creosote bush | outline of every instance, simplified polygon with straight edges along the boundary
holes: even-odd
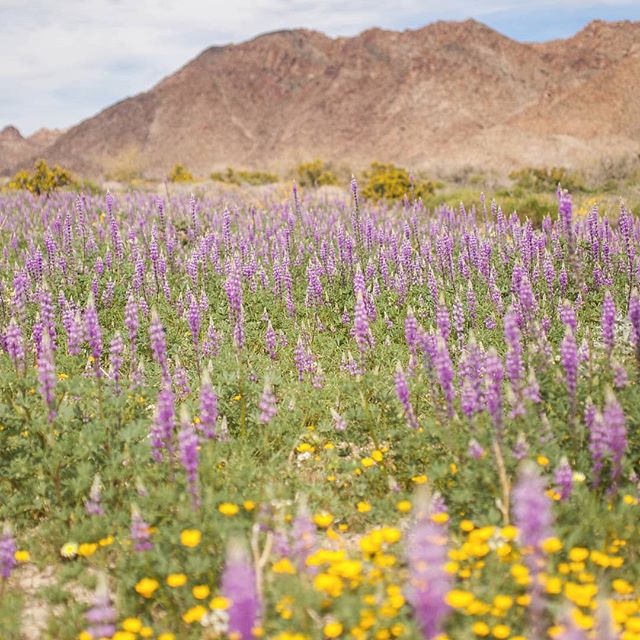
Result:
[[[65,187],[77,187],[78,183],[69,171],[56,165],[50,169],[45,160],[40,159],[35,162],[33,171],[23,170],[15,174],[8,184],[8,188],[12,190],[26,190],[37,195],[48,194]]]
[[[172,169],[168,176],[168,181],[175,183],[185,183],[192,182],[194,178],[190,171],[182,164],[178,163]]]
[[[299,164],[295,170],[296,179],[299,185],[303,187],[319,187],[327,185],[334,185],[338,184],[338,179],[332,170],[330,164],[318,159],[312,161]]]
[[[561,187],[570,191],[579,191],[585,188],[583,179],[579,174],[572,172],[562,167],[540,168],[533,168],[531,167],[511,172],[509,176],[515,182],[516,186],[523,190],[548,193],[561,185]]]
[[[237,185],[246,184],[256,186],[271,184],[278,182],[279,178],[276,174],[260,171],[236,170],[228,166],[224,172],[213,172],[210,177],[213,181]]]
[[[364,174],[365,182],[362,194],[367,198],[374,200],[399,200],[405,197],[412,199],[423,198],[434,193],[435,189],[432,182],[416,179],[405,169],[392,164],[373,162],[370,167]]]

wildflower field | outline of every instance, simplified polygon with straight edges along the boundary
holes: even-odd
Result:
[[[225,197],[154,196],[141,192],[86,196],[60,192],[40,197],[24,192],[0,194],[0,638],[209,640],[395,639],[640,639],[640,542],[638,492],[640,485],[640,294],[640,222],[621,204],[619,213],[601,216],[596,206],[578,216],[568,193],[558,190],[556,207],[537,225],[482,196],[459,207],[427,209],[412,196],[395,205],[365,201],[354,183],[342,197],[314,191]]]

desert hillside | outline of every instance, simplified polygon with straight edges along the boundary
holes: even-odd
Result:
[[[5,130],[0,136],[0,170],[7,172],[39,155],[89,177],[104,176],[122,166],[133,167],[147,177],[163,177],[176,162],[184,163],[199,176],[228,165],[279,170],[315,156],[357,168],[374,160],[397,162],[417,168],[448,171],[467,165],[505,172],[518,166],[557,165],[580,169],[608,158],[636,156],[640,151],[640,22],[594,22],[569,39],[533,45],[514,41],[476,21],[461,22],[438,22],[417,30],[398,32],[373,29],[351,38],[332,38],[314,31],[300,30],[270,33],[241,44],[211,48],[148,91],[119,102],[42,145],[23,140],[5,140],[18,132]]]

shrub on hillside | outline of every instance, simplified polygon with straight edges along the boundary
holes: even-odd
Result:
[[[8,183],[8,188],[14,190],[27,190],[37,195],[44,194],[49,194],[54,191],[63,187],[75,187],[79,184],[69,171],[56,165],[51,169],[43,159],[36,161],[32,172],[26,170],[18,171]]]
[[[192,182],[194,178],[190,171],[182,164],[178,163],[172,169],[168,176],[168,181],[175,183],[179,183]]]
[[[210,177],[214,181],[238,185],[243,184],[247,184],[255,186],[270,184],[277,182],[279,178],[276,174],[260,171],[243,171],[245,170],[236,171],[231,167],[227,167],[226,171],[222,172],[213,172]]]
[[[326,185],[337,185],[338,179],[331,169],[330,165],[318,159],[308,162],[299,164],[295,170],[296,180],[299,185],[305,187],[318,187]]]
[[[365,183],[362,193],[364,197],[374,200],[397,200],[406,197],[421,198],[434,193],[435,186],[431,181],[415,180],[406,169],[392,164],[373,162],[368,170],[364,173]]]
[[[563,188],[573,192],[581,190],[584,190],[583,180],[579,174],[570,172],[565,168],[561,167],[543,168],[534,168],[530,167],[509,173],[509,177],[515,181],[517,187],[525,190],[529,190],[537,192],[546,192],[553,191],[560,184]]]

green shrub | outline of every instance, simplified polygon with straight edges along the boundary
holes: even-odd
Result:
[[[192,182],[194,179],[193,175],[190,172],[184,165],[177,163],[173,168],[168,176],[168,181],[176,183],[181,183]]]
[[[296,179],[299,185],[305,187],[318,187],[326,185],[334,185],[338,184],[338,179],[331,169],[329,164],[318,159],[308,162],[299,164],[295,169]]]
[[[539,192],[546,192],[553,191],[559,184],[565,189],[576,192],[585,189],[582,178],[579,174],[570,172],[565,168],[561,167],[543,168],[533,168],[529,167],[521,170],[515,171],[509,174],[510,178],[515,181],[517,187],[525,190],[529,190]]]
[[[435,189],[433,182],[421,180],[412,180],[409,172],[405,169],[392,164],[373,162],[364,175],[365,179],[365,185],[362,191],[364,197],[374,200],[397,200],[413,194],[413,198],[421,198],[434,193]]]
[[[231,167],[227,167],[226,171],[222,172],[213,172],[210,177],[214,181],[238,185],[243,184],[247,184],[255,186],[270,184],[277,182],[279,178],[276,174],[259,171],[236,171]]]
[[[8,188],[14,190],[27,190],[37,195],[44,194],[48,194],[62,187],[77,187],[77,182],[70,172],[56,165],[50,169],[43,159],[35,161],[33,172],[25,170],[20,171],[12,178],[8,184]]]

